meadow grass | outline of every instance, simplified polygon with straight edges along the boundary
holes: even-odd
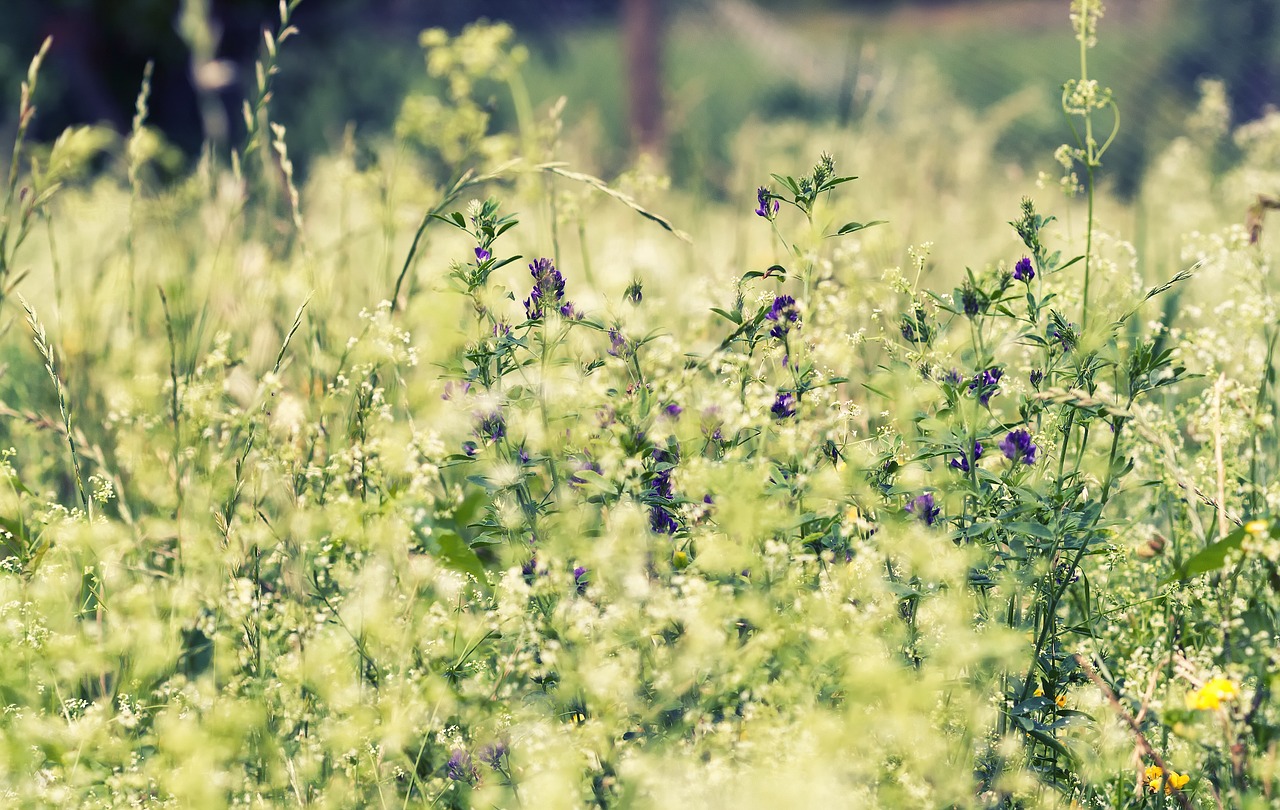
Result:
[[[644,163],[607,184],[588,174],[590,134],[564,127],[561,107],[532,104],[508,28],[424,33],[428,71],[445,92],[406,100],[393,141],[347,147],[316,163],[300,188],[270,106],[276,50],[289,47],[289,6],[265,47],[248,140],[169,186],[154,180],[164,144],[147,126],[147,84],[129,137],[78,129],[48,147],[17,140],[0,225],[0,285],[7,313],[1,382],[0,635],[9,658],[0,674],[0,789],[9,807],[859,807],[1036,808],[1269,807],[1277,787],[1276,612],[1280,560],[1273,350],[1277,333],[1264,200],[1279,183],[1280,117],[1229,132],[1221,88],[1206,84],[1200,109],[1146,177],[1135,209],[1111,199],[1104,183],[1110,97],[1088,83],[1096,3],[1073,3],[1080,72],[1062,95],[1076,134],[1041,187],[994,148],[1013,115],[980,118],[925,78],[868,98],[876,111],[858,131],[770,121],[749,125],[734,143],[733,206],[691,195]],[[483,98],[509,92],[520,127],[494,130]]]

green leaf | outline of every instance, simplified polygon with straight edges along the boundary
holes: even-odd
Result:
[[[474,522],[489,499],[489,493],[483,490],[475,490],[465,497],[463,501],[456,509],[454,515],[454,521],[458,527],[464,527]]]
[[[573,472],[573,478],[582,483],[580,485],[588,489],[604,494],[613,495],[617,495],[617,490],[614,484],[599,473],[589,469],[584,469]]]
[[[851,222],[847,223],[843,226],[834,234],[829,236],[842,236],[881,224],[884,224],[888,221],[879,220],[875,220],[867,223]]]
[[[1013,522],[1006,525],[1006,529],[1011,533],[1028,535],[1040,539],[1051,542],[1056,538],[1051,528],[1042,524],[1033,522]]]
[[[713,307],[711,311],[719,315],[736,324],[742,324],[742,316],[738,313],[732,313],[722,309]]]
[[[1173,579],[1185,580],[1206,573],[1221,569],[1225,564],[1230,553],[1240,549],[1247,531],[1242,527],[1232,532],[1219,542],[1212,544],[1193,556],[1185,562]]]
[[[1037,729],[1028,730],[1028,735],[1040,743],[1054,750],[1061,757],[1069,762],[1074,762],[1074,757],[1070,751],[1059,741],[1055,739],[1050,735]]]
[[[475,552],[458,533],[450,531],[446,531],[432,534],[426,538],[428,551],[443,563],[447,568],[474,576],[479,583],[486,583],[484,568]]]

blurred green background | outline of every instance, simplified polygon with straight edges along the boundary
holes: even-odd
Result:
[[[587,127],[595,134],[592,159],[601,172],[625,168],[634,150],[627,105],[636,74],[627,68],[624,26],[628,4],[661,6],[662,139],[659,147],[676,182],[714,193],[723,188],[734,136],[745,121],[794,118],[853,126],[871,111],[867,98],[927,65],[952,96],[982,113],[1021,91],[1029,95],[1022,113],[1005,130],[998,147],[1013,161],[1041,157],[1063,141],[1066,130],[1057,106],[1057,87],[1076,70],[1076,46],[1067,23],[1068,0],[960,0],[925,2],[902,0],[472,0],[304,0],[295,17],[302,34],[283,52],[274,113],[290,130],[290,150],[304,174],[309,156],[336,148],[350,124],[366,137],[389,131],[406,91],[432,92],[416,37],[427,26],[457,30],[476,18],[509,20],[533,54],[524,76],[536,105],[567,96],[566,123]],[[278,12],[269,0],[5,0],[0,27],[0,128],[11,128],[20,80],[27,62],[46,35],[55,38],[40,94],[36,135],[47,140],[72,123],[104,123],[127,129],[144,63],[157,61],[151,121],[188,155],[195,155],[205,137],[191,84],[191,58],[177,21],[192,4],[215,24],[217,58],[235,71],[220,95],[234,127],[253,76],[252,64]],[[1280,79],[1280,0],[1110,0],[1099,47],[1091,57],[1092,73],[1114,89],[1126,118],[1109,163],[1121,194],[1134,188],[1148,156],[1180,130],[1203,76],[1226,81],[1237,123],[1253,118],[1276,100]],[[494,95],[495,126],[511,123],[509,101]]]

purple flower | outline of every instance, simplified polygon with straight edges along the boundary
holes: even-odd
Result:
[[[473,764],[470,754],[462,749],[454,749],[446,765],[446,775],[450,780],[472,783],[478,778],[478,774]]]
[[[573,569],[573,573],[576,592],[581,595],[585,593],[588,583],[589,570],[582,566],[578,566]]]
[[[455,396],[469,392],[472,384],[468,381],[457,382],[448,380],[445,384],[442,399],[446,400],[450,400]]]
[[[967,317],[972,318],[976,316],[980,311],[981,307],[981,302],[978,290],[975,289],[970,282],[966,281],[961,289],[961,300],[964,312]]]
[[[482,247],[477,246],[474,250],[477,264],[482,264],[490,259],[492,255],[490,251]]]
[[[968,454],[963,453],[958,457],[951,460],[950,466],[963,472],[967,473],[971,470],[970,463],[970,458],[975,462],[980,459],[983,453],[983,447],[981,443],[975,441],[972,448],[972,452]]]
[[[495,770],[500,770],[502,765],[502,760],[508,755],[509,751],[507,744],[504,741],[498,740],[481,748],[478,755],[479,759],[491,768]]]
[[[538,573],[538,563],[535,555],[521,565],[521,572],[526,582],[531,584]]]
[[[766,319],[775,323],[770,332],[771,337],[783,338],[790,329],[794,323],[799,330],[800,326],[800,313],[793,297],[788,295],[780,295],[775,297],[770,310],[765,314]]]
[[[926,492],[909,501],[905,508],[907,512],[912,514],[930,526],[934,524],[940,514],[940,508],[935,505],[933,494]]]
[[[476,435],[491,442],[496,442],[506,436],[506,428],[505,421],[500,413],[495,412],[486,415],[481,418],[476,429]]]
[[[517,458],[521,465],[526,465],[530,463],[530,457],[525,447],[522,445],[517,452]]]
[[[1015,265],[1013,273],[1013,279],[1029,283],[1035,276],[1035,271],[1029,257],[1022,257]]]
[[[634,353],[634,348],[628,340],[623,335],[620,330],[615,329],[611,329],[608,333],[612,345],[608,351],[609,355],[625,359],[631,357]]]
[[[677,403],[668,403],[663,409],[665,414],[673,418],[678,418],[683,410]]]
[[[757,193],[758,207],[755,212],[760,217],[772,220],[779,210],[779,202],[766,187],[759,187]]]
[[[1042,370],[1037,369],[1030,372],[1029,379],[1032,386],[1038,390],[1044,378],[1044,374]]]
[[[565,280],[549,258],[540,258],[528,266],[535,281],[529,298],[524,301],[527,316],[529,320],[542,319],[548,310],[558,310],[565,315],[565,306],[572,313],[572,305],[564,300]]]
[[[988,404],[991,397],[1000,392],[996,386],[1003,374],[1003,370],[997,367],[993,367],[977,374],[969,384],[969,390],[976,393],[980,403],[984,406]]]
[[[1032,441],[1030,434],[1025,430],[1019,429],[1008,433],[1005,439],[1000,442],[999,447],[1007,458],[1015,463],[1020,462],[1029,465],[1034,464],[1037,448]]]
[[[462,445],[463,452],[468,456],[472,457],[476,455],[478,448],[477,443],[470,441],[465,441]]]
[[[680,527],[669,509],[674,503],[675,495],[671,477],[671,467],[665,467],[654,474],[649,483],[648,493],[653,502],[649,513],[651,529],[657,534],[674,534]],[[677,460],[672,454],[657,448],[653,454],[654,461],[660,463],[672,463]]]
[[[1059,343],[1064,352],[1071,350],[1076,344],[1078,337],[1075,330],[1075,324],[1071,323],[1051,323],[1048,326],[1046,331],[1048,338]]]
[[[790,392],[780,392],[777,396],[771,408],[771,412],[775,418],[780,420],[794,416],[796,412],[796,399],[794,394]]]

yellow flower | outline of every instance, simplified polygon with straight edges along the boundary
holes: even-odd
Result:
[[[1153,765],[1146,768],[1144,775],[1144,780],[1150,792],[1156,793],[1160,790],[1160,786],[1163,780],[1165,794],[1171,794],[1175,791],[1183,789],[1188,784],[1190,777],[1186,774],[1179,774],[1175,771],[1170,771],[1167,779],[1161,779],[1164,775],[1163,770],[1158,766]]]
[[[1270,528],[1269,523],[1264,520],[1254,520],[1246,523],[1244,527],[1246,531],[1256,537],[1260,537],[1269,534]]]
[[[1064,694],[1060,694],[1055,697],[1055,702],[1058,708],[1065,708],[1066,704],[1066,698]],[[1033,696],[1038,697],[1044,696],[1044,691],[1042,688],[1038,688],[1034,691]]]
[[[1188,708],[1196,710],[1215,710],[1220,708],[1223,702],[1232,700],[1239,695],[1239,689],[1234,683],[1223,677],[1218,676],[1209,680],[1204,686],[1187,696],[1187,702]]]

